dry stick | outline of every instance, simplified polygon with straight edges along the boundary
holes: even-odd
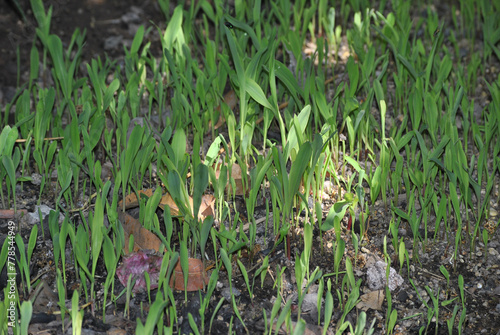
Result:
[[[61,140],[65,138],[63,137],[53,137],[49,138],[45,138],[42,140],[46,141],[50,141]],[[28,141],[27,139],[18,139],[14,142],[17,143],[24,143]]]
[[[0,210],[0,219],[14,219],[21,215],[21,214],[25,215],[29,212],[25,209],[18,209],[17,212],[12,209],[4,209]]]
[[[247,232],[249,228],[252,223],[250,222],[249,222],[245,224],[242,228],[244,232]],[[258,224],[265,221],[266,219],[266,217],[261,217],[263,218],[257,219],[255,223]],[[240,228],[240,227],[236,228],[236,230],[239,234]],[[273,212],[270,212],[270,216],[272,213]]]
[[[97,193],[93,193],[89,198],[84,204],[82,207],[78,208],[72,209],[68,211],[69,213],[78,212],[81,210],[83,211],[95,205],[91,203],[92,199],[94,199],[97,195]]]

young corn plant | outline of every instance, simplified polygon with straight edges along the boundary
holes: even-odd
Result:
[[[282,223],[280,233],[280,239],[278,244],[289,231],[292,211],[292,207],[295,196],[299,190],[300,182],[311,157],[311,153],[312,151],[310,142],[305,142],[300,148],[296,157],[296,159],[293,163],[289,175],[286,170],[286,161],[282,152],[274,146],[272,152],[274,165],[277,173],[278,174],[271,177],[271,182],[276,192],[279,196],[277,199],[283,213],[282,218]],[[286,245],[288,258],[290,256],[290,245],[289,238],[288,236]],[[287,151],[288,143],[284,150]]]

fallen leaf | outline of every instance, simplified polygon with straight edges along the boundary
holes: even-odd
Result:
[[[105,319],[107,325],[111,326],[110,330],[107,331],[106,335],[115,335],[128,334],[135,333],[136,326],[136,322],[120,316],[116,314],[106,314]]]
[[[361,301],[356,305],[357,308],[363,310],[363,311],[367,311],[368,309],[381,310],[382,305],[385,297],[384,290],[379,290],[375,291],[372,291],[368,293],[364,294],[360,297]]]
[[[123,201],[125,201],[125,209],[127,209],[134,208],[139,206],[139,202],[135,193],[130,193],[132,194],[127,195],[124,200],[119,201],[118,206],[118,208],[122,208],[123,204]],[[145,196],[150,197],[152,196],[154,191],[152,189],[148,189],[146,190],[141,190],[137,193],[147,195]]]
[[[199,213],[198,215],[199,219],[203,221],[206,217],[211,216],[215,216],[215,208],[214,210],[215,202],[215,198],[212,194],[207,194],[202,196],[202,201],[200,206]]]
[[[133,288],[133,293],[146,292],[147,288],[144,274],[147,272],[149,274],[150,282],[150,289],[154,289],[158,287],[158,281],[163,257],[155,252],[155,250],[140,250],[124,257],[122,264],[117,268],[116,273],[118,278],[122,284],[122,285],[126,287],[129,276],[132,275],[132,280],[135,280],[135,284]]]
[[[198,218],[203,221],[207,216],[214,215],[215,211],[214,209],[215,199],[212,195],[208,194],[202,196],[202,201],[199,213]],[[163,211],[167,205],[170,209],[171,215],[176,216],[180,215],[178,207],[173,199],[169,193],[165,193],[162,197],[160,201],[159,206]],[[140,205],[135,192],[126,196],[125,201],[125,208],[127,209],[134,208]],[[148,197],[152,196],[154,192],[152,189],[138,191],[139,195],[144,195]],[[192,197],[189,197],[189,203],[191,210],[193,207],[193,201]],[[118,202],[118,208],[121,208],[123,206],[122,201]]]
[[[164,210],[166,205],[170,208],[171,215],[176,216],[177,216],[181,213],[179,213],[179,209],[174,200],[169,193],[165,193],[167,194],[163,195],[160,201],[159,207],[163,210]],[[191,209],[193,206],[193,202],[191,196],[189,199],[190,204],[189,204]]]
[[[130,235],[134,235],[134,246],[133,250],[137,251],[141,249],[151,249],[156,251],[160,251],[161,240],[153,233],[142,226],[140,222],[128,214],[118,210],[118,217],[122,224],[124,231],[125,242],[124,251],[126,255],[128,252],[128,243]]]
[[[24,215],[28,214],[28,211],[25,209],[20,209],[16,211],[12,209],[3,209],[1,210],[0,211],[0,219],[16,219]]]
[[[241,167],[237,164],[232,164],[231,173],[231,177],[234,179],[236,188],[235,193],[237,195],[245,195],[243,186],[242,175]],[[216,165],[215,174],[217,179],[218,179],[220,175],[220,171],[221,165],[220,163]],[[226,188],[226,192],[230,192],[231,184],[228,177],[228,182]],[[250,180],[249,175],[247,172],[247,178],[248,182]],[[247,186],[250,187],[250,185]]]
[[[161,240],[153,233],[142,226],[140,222],[128,214],[120,210],[124,204],[120,201],[118,205],[118,217],[122,224],[124,229],[125,241],[128,242],[130,235],[134,235],[134,246],[133,250],[137,251],[141,249],[149,249],[159,251],[161,244]],[[198,216],[199,220],[202,221],[208,216],[214,216],[215,211],[214,209],[215,199],[212,194],[202,195],[202,200]],[[163,211],[166,205],[168,206],[172,215],[175,216],[179,215],[179,210],[172,197],[168,193],[162,196],[159,206]],[[125,208],[127,209],[137,207],[139,204],[136,194],[132,193],[125,197]],[[154,191],[151,188],[143,191],[142,190],[138,192],[140,195],[144,195],[148,197],[152,196]],[[126,255],[128,252],[128,243],[123,247]],[[193,201],[191,197],[189,199],[191,209],[193,207]]]
[[[58,296],[52,291],[47,283],[43,279],[37,286],[35,290],[30,294],[30,300],[33,301],[33,313],[43,313],[52,314],[59,310],[58,302],[59,302]]]
[[[188,279],[186,291],[197,291],[203,289],[208,284],[209,280],[206,272],[200,259],[193,258],[189,258],[188,261],[189,266],[188,269]],[[175,266],[174,273],[170,279],[170,286],[180,291],[184,290],[184,279],[180,261],[180,259]]]

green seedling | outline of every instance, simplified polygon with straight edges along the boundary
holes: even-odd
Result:
[[[388,286],[387,285],[385,289],[386,293],[387,306],[386,319],[386,325],[388,332],[388,334],[392,334],[395,325],[395,321],[394,319],[394,324],[391,323],[391,319],[393,311],[394,312],[396,312],[396,320],[397,318],[397,311],[392,309],[392,296],[390,290]]]
[[[427,286],[425,286],[425,288],[429,295],[431,299],[433,304],[431,309],[428,305],[427,325],[426,329],[428,328],[430,324],[433,319],[433,315],[435,318],[435,334],[438,334],[438,329],[439,329],[438,325],[439,315],[439,287],[435,296],[433,293],[433,290]]]
[[[180,262],[183,275],[184,284],[185,302],[187,301],[187,285],[189,278],[189,260],[187,242],[187,234],[184,234],[184,238],[185,239],[180,242]]]
[[[277,330],[281,328],[282,324],[287,320],[289,320],[291,312],[291,308],[292,300],[288,299],[284,307],[282,307],[281,312],[276,323],[275,329]],[[287,321],[287,332],[291,332],[290,325]],[[278,303],[279,302],[281,301],[277,299]],[[272,331],[272,326],[271,329]]]
[[[457,313],[458,313],[459,307],[458,305],[455,305],[451,316],[450,318],[446,320],[446,322],[448,329],[448,334],[451,335],[453,334],[453,329]]]
[[[449,287],[449,282],[450,278],[449,273],[444,265],[441,265],[440,268],[441,273],[442,273],[446,280],[447,284],[446,287],[447,285],[447,292]]]
[[[338,277],[340,265],[342,260],[344,256],[345,247],[345,243],[343,239],[339,239],[336,244],[335,254],[334,263],[334,270],[336,274],[336,283],[338,283]]]
[[[238,259],[237,262],[245,282],[251,300],[253,303],[253,293],[252,286],[250,286],[249,278],[248,275],[247,271],[242,262]]]
[[[405,256],[407,252],[406,251],[405,243],[404,242],[404,238],[402,237],[400,242],[399,245],[399,250],[398,254],[399,258],[400,268],[399,272],[401,273],[402,268],[404,264]]]
[[[27,300],[29,301],[25,301],[21,304],[20,311],[20,321],[21,319],[20,328],[20,334],[28,334],[28,330],[29,326],[32,316],[33,308],[31,300]]]
[[[334,305],[333,296],[331,292],[331,281],[332,280],[328,279],[327,286],[328,290],[326,294],[325,303],[325,314],[324,321],[325,327],[323,329],[323,333],[321,334],[325,335],[327,332],[328,327],[325,326],[331,324],[330,323],[333,312]]]
[[[397,321],[397,310],[395,309],[393,310],[392,310],[391,314],[390,314],[388,326],[389,334],[392,334],[396,323]]]
[[[72,306],[70,314],[72,322],[72,331],[73,335],[77,335],[81,334],[82,330],[82,326],[84,314],[84,310],[79,310],[79,294],[76,289],[73,293],[72,302]]]
[[[351,324],[349,324],[349,327],[352,334],[359,335],[365,334],[369,335],[373,334],[375,330],[374,326],[375,326],[376,319],[374,318],[366,331],[365,333],[365,331],[366,325],[367,327],[366,320],[366,312],[362,311],[359,316],[354,331]]]
[[[66,296],[66,290],[62,280],[62,276],[60,271],[58,267],[57,270],[56,282],[59,301],[58,304],[60,309],[62,322],[62,326],[63,332],[65,329],[65,324],[64,322],[65,316],[68,311],[66,307],[65,308]]]
[[[228,274],[229,282],[229,288],[231,292],[232,290],[232,265],[227,253],[225,249],[221,249],[220,252],[222,260],[222,262]],[[234,311],[236,315],[241,322],[244,327],[248,335],[248,330],[245,325],[240,314],[236,304],[235,298],[233,294],[231,294],[231,303]]]
[[[19,257],[18,261],[19,267],[24,275],[22,278],[23,278],[24,285],[23,285],[25,289],[27,288],[29,293],[30,291],[31,293],[31,281],[29,265],[30,265],[26,255],[26,251],[24,243],[20,235],[16,233],[15,240],[16,244],[19,251]]]
[[[104,239],[104,235],[108,232],[104,224],[104,211],[107,195],[111,185],[109,180],[104,186],[102,193],[102,197],[98,194],[96,199],[96,203],[95,210],[93,215],[89,215],[89,220],[91,232],[91,243],[92,265],[92,271],[91,276],[89,279],[91,282],[91,298],[94,299],[95,297],[94,286],[95,288],[95,279],[94,281],[98,261]]]
[[[489,234],[487,230],[485,229],[483,229],[482,235],[484,246],[485,262],[487,261],[488,253],[488,247],[487,249],[489,238]]]
[[[200,332],[196,323],[196,322],[193,317],[191,313],[188,313],[188,318],[191,329],[194,333],[195,335],[199,335],[200,333]]]
[[[103,248],[104,262],[106,267],[107,273],[106,279],[104,284],[103,319],[104,321],[105,319],[106,303],[108,292],[111,286],[111,297],[114,293],[114,280],[119,258],[116,254],[117,250],[119,255],[121,249],[117,244],[115,252],[115,246],[108,235],[105,235],[102,248]]]
[[[354,249],[355,255],[354,257],[355,263],[354,265],[355,267],[358,259],[359,245],[359,239],[357,235],[354,231],[355,230],[351,230],[351,239]]]
[[[144,131],[142,127],[136,125],[133,130],[130,137],[130,138],[134,140],[129,140],[126,150],[122,154],[120,160],[121,170],[122,192],[122,196],[124,200],[127,193],[127,188],[130,181],[131,174],[133,163],[138,153],[141,143]],[[123,202],[123,206],[122,210],[125,211],[125,202]]]
[[[249,248],[252,252],[255,243],[256,233],[256,223],[254,214],[254,210],[256,205],[257,195],[259,191],[264,178],[268,170],[272,163],[272,156],[270,155],[265,159],[261,156],[258,157],[257,163],[254,169],[250,172],[251,186],[249,196],[246,200],[247,215],[249,219],[252,224],[250,227],[250,235]]]
[[[16,174],[20,161],[20,153],[19,148],[13,148],[18,137],[18,131],[16,127],[5,126],[0,135],[0,156],[2,163],[0,170],[0,177],[5,180],[8,187],[9,197],[9,208],[10,206],[10,192],[12,192],[12,196],[14,200],[14,210],[17,211],[16,190],[16,186],[17,182],[31,180],[31,178],[25,177],[16,178]],[[5,209],[6,206],[2,189],[0,193],[2,199],[2,203]]]
[[[222,296],[218,303],[214,309],[214,311],[210,320],[209,332],[211,332],[213,321],[216,315],[220,309],[223,304],[225,300],[224,296],[223,298]]]
[[[282,227],[288,231],[289,227],[289,222],[291,218],[293,201],[299,190],[300,182],[311,157],[311,144],[308,142],[303,144],[300,148],[295,161],[293,161],[289,176],[286,170],[286,164],[285,157],[275,146],[273,149],[273,156],[274,164],[278,174],[277,176],[272,176],[271,181],[279,197],[278,203],[280,204],[283,212],[282,221]],[[290,258],[289,250],[290,244],[287,236],[287,242],[286,246],[287,250],[287,254]],[[286,152],[289,147],[287,143],[285,150]]]
[[[162,293],[158,292],[156,296],[155,302],[151,305],[145,324],[143,324],[139,318],[137,321],[136,333],[149,334],[153,334],[154,331],[160,319],[163,315],[165,309],[168,304],[168,300],[164,300]]]
[[[201,291],[200,294],[200,298],[201,304],[199,312],[200,313],[201,323],[201,333],[204,333],[205,327],[205,320],[207,309],[208,307],[214,291],[215,289],[218,278],[218,271],[214,270],[211,275],[207,289],[206,293],[202,298],[201,295]]]
[[[341,317],[338,323],[341,326],[336,330],[338,331],[343,328],[344,330],[346,326],[344,326],[344,321],[347,315],[356,305],[359,301],[358,299],[359,297],[359,289],[361,285],[361,280],[357,280],[359,281],[353,286],[351,291],[344,306],[343,312]]]

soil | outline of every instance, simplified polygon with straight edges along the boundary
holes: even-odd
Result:
[[[465,306],[467,313],[463,334],[500,334],[500,235],[497,228],[499,189],[497,184],[492,191],[491,210],[492,219],[481,224],[492,231],[487,247],[479,239],[471,252],[469,240],[459,247],[458,257],[454,256],[456,223],[450,222],[452,234],[442,237],[442,227],[434,227],[436,217],[429,217],[429,231],[420,231],[420,235],[429,237],[415,241],[408,223],[402,222],[397,230],[399,239],[403,239],[412,260],[409,265],[405,262],[401,271],[396,251],[391,244],[392,236],[388,228],[393,219],[383,202],[378,200],[370,210],[369,228],[356,255],[351,239],[351,232],[346,229],[348,218],[343,218],[341,238],[346,242],[346,254],[353,265],[356,279],[362,279],[361,295],[374,290],[368,288],[368,271],[376,260],[384,260],[384,237],[387,241],[387,252],[391,258],[391,266],[402,275],[403,282],[391,292],[392,308],[397,311],[398,321],[394,332],[398,334],[416,334],[423,325],[428,333],[448,334],[446,320],[452,316],[454,303],[439,308],[439,319],[427,324],[428,307],[434,304],[428,292],[440,297],[439,302],[460,297],[458,278],[462,274],[465,284]],[[51,32],[60,36],[66,46],[69,42],[73,31],[78,28],[87,30],[86,43],[82,57],[85,63],[96,57],[120,60],[124,53],[122,45],[130,45],[138,26],[154,27],[148,38],[155,43],[156,25],[162,30],[166,25],[164,16],[155,1],[105,0],[68,1],[64,0],[53,0],[44,3],[54,7]],[[257,233],[257,250],[243,252],[240,260],[249,272],[250,281],[264,256],[269,256],[269,270],[262,284],[259,278],[255,281],[254,296],[251,300],[241,272],[234,260],[232,286],[235,299],[243,321],[251,334],[262,333],[265,325],[264,314],[268,316],[278,295],[274,283],[279,274],[278,269],[286,267],[281,278],[282,305],[292,299],[292,319],[296,319],[297,289],[294,263],[303,250],[302,223],[298,223],[291,241],[291,258],[287,257],[283,243],[270,253],[275,240],[272,229],[260,224]],[[2,1],[0,5],[0,103],[2,109],[16,94],[17,88],[28,79],[30,50],[35,36],[35,22],[27,1],[19,1],[27,18],[26,23],[14,6],[15,1]],[[57,305],[56,269],[53,263],[53,249],[47,222],[39,226],[39,237],[31,266],[31,276],[48,284],[44,294],[47,304],[33,316],[30,328],[31,333],[59,334],[70,325],[68,315],[64,321],[47,306],[50,302]],[[104,321],[102,315],[103,301],[97,301],[85,310],[83,325],[88,334],[118,333],[122,334],[135,333],[137,318],[145,322],[150,307],[148,294],[135,294],[129,303],[123,298],[107,308]],[[219,300],[223,302],[214,319],[211,330],[212,334],[227,334],[230,328],[237,334],[246,333],[230,302],[226,297],[229,288],[227,272],[221,271],[205,317],[206,330]],[[325,274],[335,273],[333,243],[336,239],[334,231],[323,232],[315,231],[310,270],[318,267]],[[189,294],[186,301],[182,291],[174,295],[177,308],[177,334],[190,332],[188,313],[192,314],[196,323],[201,324],[198,311],[200,300],[198,292]],[[32,212],[38,200],[39,188],[26,182],[18,192],[18,206]],[[388,300],[384,299],[381,309],[367,309],[367,324],[375,320],[375,334],[385,334],[388,315]],[[346,301],[340,301],[336,290],[342,291],[342,281],[337,282],[333,274],[334,312],[328,331],[333,331],[342,315],[340,307]],[[82,292],[74,267],[67,263],[67,297],[71,298],[74,290]],[[471,96],[482,108],[489,99],[488,89],[481,84]],[[102,260],[98,264],[96,283],[98,297],[103,297],[102,287],[106,276],[106,269]],[[317,316],[313,308],[301,314],[312,333],[317,332]],[[323,203],[324,218],[337,198],[336,190],[332,187]],[[498,75],[499,63],[494,59],[484,78],[491,83]],[[41,203],[56,209],[55,194],[43,193]],[[265,198],[260,198],[255,214],[257,219],[265,217]],[[345,318],[355,326],[361,311],[355,307]],[[26,245],[32,228],[27,225],[21,231]],[[399,197],[398,207],[404,210],[407,205],[406,193]],[[443,18],[449,7],[444,1],[437,10]],[[450,274],[449,284],[440,269],[443,265]],[[70,218],[76,225],[83,224],[78,214]],[[207,247],[208,259],[215,260],[213,248]],[[1,232],[7,231],[7,220],[0,220]],[[115,292],[120,292],[124,286],[116,280]],[[161,53],[158,44],[153,43],[152,52]],[[129,214],[138,217],[138,211],[130,210]],[[341,73],[343,69],[340,64],[335,73]],[[27,299],[29,294],[21,292],[22,298]],[[345,270],[345,258],[339,268]],[[314,287],[308,292],[314,297]],[[157,217],[164,217],[160,210]],[[458,316],[453,324],[458,325]],[[237,208],[245,215],[244,209]],[[434,239],[436,229],[438,238]],[[455,327],[453,334],[458,334]]]

